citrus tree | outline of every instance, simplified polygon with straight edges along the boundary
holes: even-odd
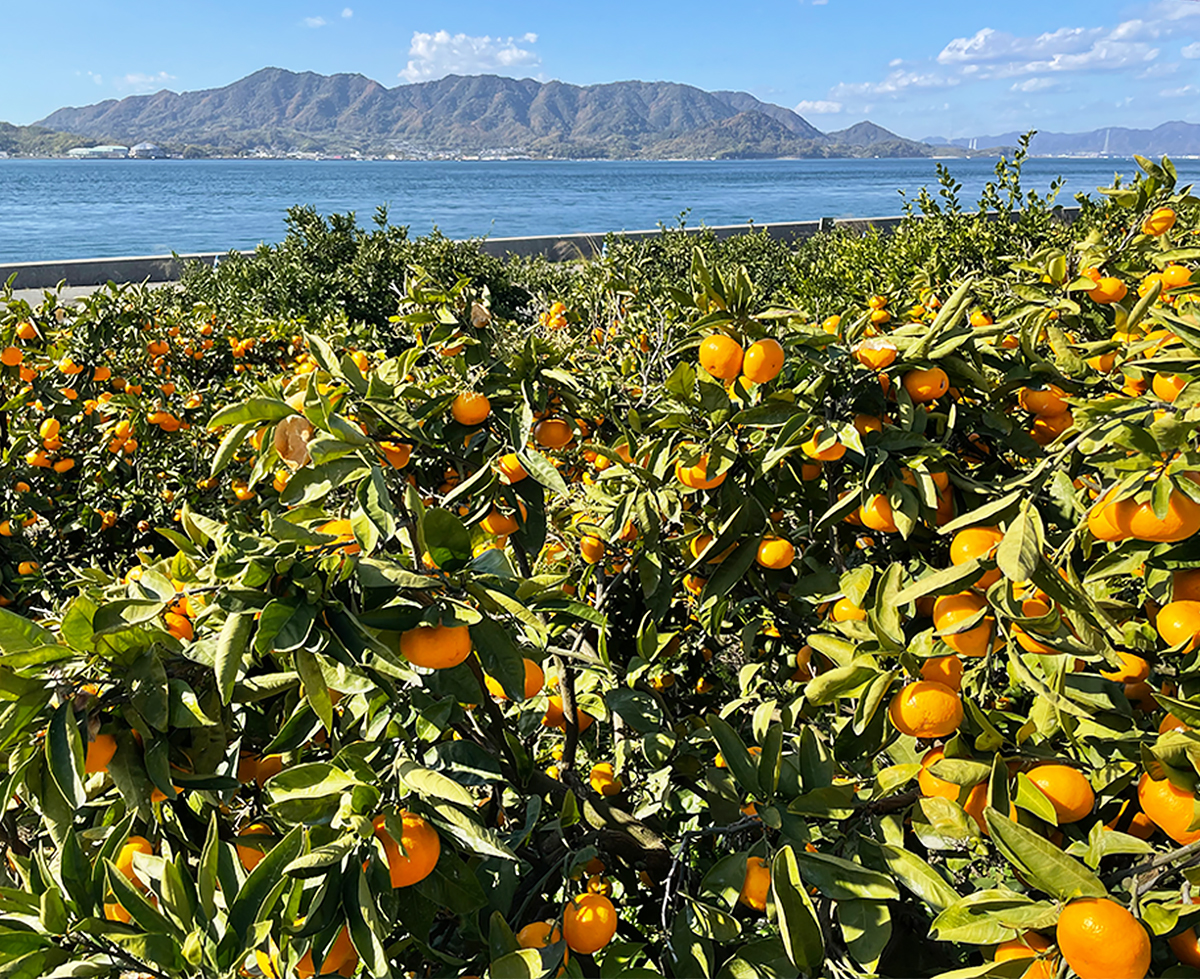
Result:
[[[762,238],[725,246],[669,232],[568,271],[455,256],[470,249],[306,218],[307,237],[222,271],[194,272],[181,293],[112,288],[71,309],[51,294],[35,309],[6,293],[1,303],[0,744],[4,759],[0,967],[11,976],[703,976],[783,975],[1136,976],[1200,968],[1191,891],[1200,841],[1195,795],[1200,750],[1200,459],[1196,447],[1200,329],[1193,280],[1200,208],[1166,159],[1065,224],[1002,163],[978,214],[931,201],[891,239],[825,238],[787,250]],[[336,237],[344,261],[308,267],[288,257]],[[352,312],[320,295],[321,285],[360,304]]]

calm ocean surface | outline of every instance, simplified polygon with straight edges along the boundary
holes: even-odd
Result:
[[[356,211],[361,224],[368,225],[377,205],[388,204],[391,223],[409,225],[415,235],[436,226],[451,237],[532,235],[643,229],[675,224],[680,212],[689,209],[688,224],[766,223],[836,217],[895,215],[901,211],[900,188],[913,194],[922,186],[936,184],[933,160],[824,160],[728,162],[380,162],[263,160],[249,161],[114,161],[0,160],[0,262],[248,249],[283,238],[285,210],[295,204],[311,204],[322,213]],[[1044,192],[1056,175],[1068,180],[1059,202],[1070,205],[1076,192],[1093,193],[1119,172],[1129,179],[1136,168],[1132,161],[1035,159],[1025,163],[1025,185]],[[969,204],[993,173],[994,160],[947,160]],[[1179,161],[1181,180],[1200,176],[1200,161]]]

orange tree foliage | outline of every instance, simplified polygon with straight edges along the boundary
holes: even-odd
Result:
[[[1200,714],[1200,416],[1197,205],[1165,159],[1065,224],[1003,163],[983,202],[1004,218],[962,211],[952,180],[891,238],[828,236],[789,249],[756,235],[731,244],[669,232],[577,268],[497,263],[469,247],[294,211],[288,243],[190,275],[181,292],[109,289],[77,308],[0,298],[0,751],[4,757],[0,965],[5,975],[555,975],[1020,975],[1137,975],[1200,963],[1192,904]]]

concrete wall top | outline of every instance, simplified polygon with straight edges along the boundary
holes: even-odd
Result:
[[[0,283],[5,283],[15,272],[14,290],[52,289],[62,281],[69,287],[95,287],[109,282],[162,284],[179,281],[186,263],[196,261],[211,265],[227,256],[229,252],[83,259],[27,263],[0,264]],[[480,247],[485,253],[497,256],[544,257],[552,261],[568,261],[602,256],[607,233],[584,233],[553,236],[488,238],[480,240]],[[790,242],[804,240],[822,232],[837,229],[859,234],[871,229],[887,232],[902,224],[903,216],[842,219],[823,218],[819,221],[696,227],[682,229],[687,234],[713,233],[718,239],[754,232],[764,233],[777,240]],[[624,239],[650,239],[663,234],[663,228],[612,233]],[[1079,213],[1077,208],[1058,208],[1064,220],[1071,220]]]

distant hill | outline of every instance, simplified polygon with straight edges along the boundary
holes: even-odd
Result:
[[[1037,132],[1030,145],[1030,152],[1037,155],[1098,155],[1128,157],[1134,154],[1149,156],[1185,156],[1200,155],[1200,125],[1179,121],[1171,121],[1149,130],[1114,127],[1078,133]],[[1011,148],[1017,146],[1022,132],[1010,132],[997,135],[982,135],[977,137],[948,140],[938,137],[927,138],[924,142],[928,144],[984,151],[993,148]]]
[[[0,152],[15,156],[48,156],[65,154],[70,149],[91,144],[93,140],[67,132],[55,132],[50,129],[37,126],[17,126],[4,122],[0,122]]]
[[[493,76],[448,76],[439,80],[389,88],[360,74],[323,75],[266,68],[223,88],[183,93],[166,91],[58,110],[36,124],[50,130],[129,143],[150,140],[165,145],[203,147],[222,153],[355,152],[409,156],[489,154],[589,158],[747,158],[805,156],[933,155],[933,148],[895,136],[869,123],[870,131],[886,137],[854,141],[827,137],[792,110],[762,102],[747,93],[706,91],[678,83],[629,81],[587,86]]]

